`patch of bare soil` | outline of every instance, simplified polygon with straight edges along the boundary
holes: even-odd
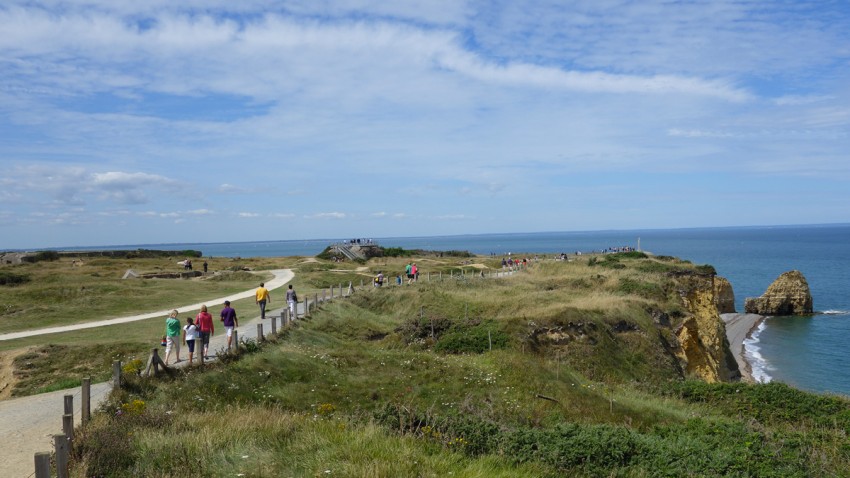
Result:
[[[25,349],[19,349],[10,351],[0,352],[0,400],[4,400],[9,398],[17,380],[14,375],[13,363],[16,357],[28,351]]]

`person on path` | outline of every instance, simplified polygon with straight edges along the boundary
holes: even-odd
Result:
[[[298,300],[297,295],[291,284],[290,284],[286,293],[286,300],[289,306],[290,310],[290,317],[294,319],[297,318],[297,304]]]
[[[205,275],[208,271],[208,265],[207,261],[204,261],[203,264],[203,271]]]
[[[406,264],[405,269],[405,274],[408,280],[407,283],[410,284],[413,278],[412,269],[412,262],[411,264],[410,262]]]
[[[210,338],[214,332],[214,326],[211,314],[208,313],[206,305],[202,305],[199,313],[196,317],[196,326],[200,332],[201,344],[203,348],[201,352],[206,359],[208,356],[208,351]]]
[[[222,321],[225,328],[227,340],[227,349],[230,350],[232,343],[232,337],[233,331],[238,325],[238,320],[235,309],[230,306],[230,301],[226,300],[224,303],[225,306],[220,313],[220,320]]]
[[[189,352],[188,353],[189,357],[188,358],[189,363],[192,365],[195,346],[195,342],[198,335],[199,331],[192,318],[189,316],[186,320],[187,324],[183,328],[183,344],[187,346]]]
[[[166,341],[166,354],[163,362],[167,365],[171,354],[172,348],[175,350],[176,360],[174,363],[180,362],[180,342],[181,328],[179,320],[177,317],[178,311],[173,309],[166,321],[166,327],[165,331]]]
[[[264,287],[264,283],[260,283],[259,287],[256,291],[256,303],[259,305],[261,313],[261,319],[265,319],[266,304],[271,302],[269,291]]]

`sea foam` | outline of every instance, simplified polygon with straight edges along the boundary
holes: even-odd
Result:
[[[753,379],[757,382],[764,383],[770,382],[772,378],[768,372],[771,368],[766,360],[760,352],[761,348],[759,345],[760,341],[759,336],[766,326],[763,320],[755,330],[751,333],[749,337],[743,341],[745,358],[750,365]]]

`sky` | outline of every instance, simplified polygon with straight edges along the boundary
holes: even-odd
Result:
[[[299,1],[163,0],[5,0],[0,7],[0,250],[74,246],[447,235],[489,233],[836,223],[850,223],[850,10],[846,1],[674,0],[504,0]]]

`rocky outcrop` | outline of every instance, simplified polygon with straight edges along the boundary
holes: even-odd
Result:
[[[781,275],[770,285],[763,296],[756,298],[747,298],[745,304],[745,312],[754,314],[775,316],[804,315],[813,313],[813,301],[807,281],[800,271],[792,270]]]
[[[678,343],[673,350],[687,376],[694,376],[711,383],[739,380],[741,376],[737,363],[730,349],[726,333],[725,325],[718,312],[718,302],[715,284],[717,277],[694,276],[689,278],[680,278],[683,287],[680,291],[684,305],[690,313],[674,330]]]
[[[736,313],[734,292],[731,283],[726,279],[722,277],[714,277],[714,289],[717,302],[718,314],[732,313]]]

